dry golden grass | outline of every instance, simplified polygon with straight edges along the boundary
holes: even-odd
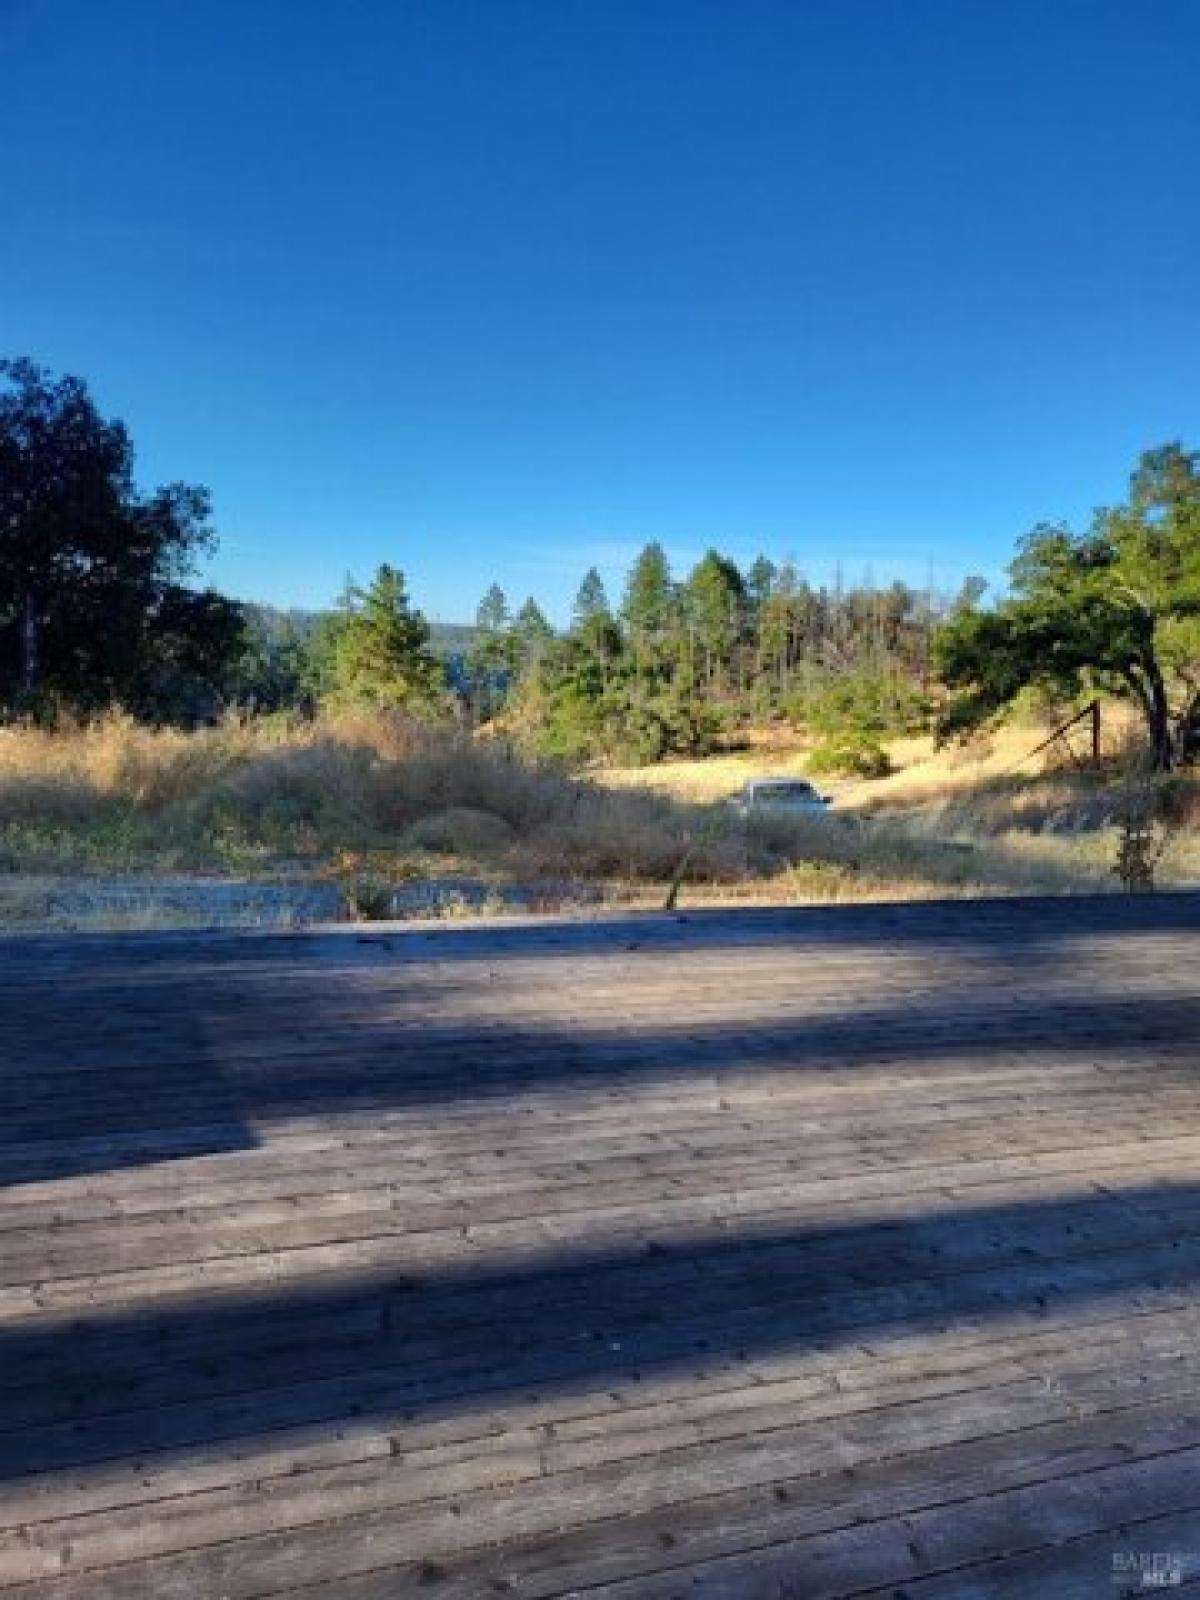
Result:
[[[191,734],[144,729],[120,717],[50,731],[0,730],[0,861],[12,871],[321,868],[340,856],[370,853],[458,856],[529,873],[632,880],[668,878],[689,847],[695,877],[729,879],[770,869],[774,861],[748,835],[733,842],[705,826],[692,809],[652,795],[615,792],[513,756],[498,742],[476,740],[453,729],[383,716],[339,715],[309,723],[233,722]]]
[[[1137,775],[1136,723],[1123,707],[1105,710],[1105,769],[1099,776],[1071,763],[1061,745],[1029,758],[1049,729],[1036,724],[1013,724],[961,745],[938,749],[931,738],[896,739],[887,746],[893,770],[882,780],[817,779],[817,786],[832,797],[834,817],[857,820],[873,871],[886,880],[888,860],[904,865],[890,884],[897,892],[920,893],[916,865],[930,851],[928,880],[936,893],[955,888],[944,868],[946,849],[958,846],[972,866],[968,885],[981,889],[1111,888],[1120,815],[1131,805],[1130,783],[1138,789],[1137,805],[1145,806],[1147,781]],[[807,775],[805,749],[772,743],[698,760],[667,763],[653,769],[617,769],[595,774],[597,781],[621,790],[643,788],[688,802],[713,804],[729,797],[755,776]],[[1180,776],[1151,786],[1150,803],[1164,819],[1169,834],[1158,877],[1165,886],[1200,882],[1200,780]],[[1081,757],[1085,741],[1077,732],[1074,747]]]
[[[311,722],[233,721],[195,733],[145,729],[120,716],[52,731],[0,729],[0,923],[38,920],[30,908],[49,880],[203,873],[258,878],[353,878],[364,871],[391,883],[469,872],[494,885],[533,885],[544,904],[568,902],[572,883],[606,899],[658,900],[685,860],[684,904],[709,899],[804,901],[1111,888],[1111,790],[1064,775],[1004,776],[1013,746],[1029,749],[1028,730],[998,740],[974,757],[936,752],[918,740],[893,748],[896,776],[876,783],[831,784],[837,802],[829,815],[743,820],[716,803],[757,773],[803,771],[803,752],[775,748],[581,779],[519,759],[497,741],[387,716],[341,714]],[[1194,828],[1164,865],[1168,878],[1193,872]],[[21,889],[40,875],[43,888]]]
[[[1039,724],[1014,724],[976,738],[966,744],[937,748],[930,736],[891,740],[886,746],[893,770],[886,778],[868,779],[821,777],[816,786],[832,797],[838,808],[874,812],[928,804],[956,794],[969,794],[985,781],[1012,773],[1023,780],[1056,770],[1062,751],[1044,751],[1031,762],[1028,757],[1050,729]],[[683,800],[707,803],[729,797],[749,779],[761,776],[808,776],[808,748],[803,742],[776,737],[769,740],[748,739],[746,748],[694,760],[669,761],[652,768],[613,768],[596,771],[596,781],[615,788],[645,788]],[[1130,731],[1129,717],[1121,707],[1106,713],[1105,729],[1106,747],[1115,758],[1126,749]],[[1074,745],[1082,753],[1085,740],[1076,732]]]

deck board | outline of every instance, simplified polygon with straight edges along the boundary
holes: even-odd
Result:
[[[0,1595],[42,1600],[393,1599],[397,1596],[828,1597],[1119,1593],[1112,1562],[1138,1550],[1183,1552],[1183,1579],[1200,1580],[1200,995],[1200,898],[1175,896],[708,914],[280,935],[170,935],[12,939],[0,946]]]

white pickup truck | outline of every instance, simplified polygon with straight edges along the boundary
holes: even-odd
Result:
[[[802,779],[782,778],[762,778],[748,781],[745,786],[728,800],[727,804],[741,815],[803,811],[807,812],[822,811],[830,804],[829,798],[820,794],[811,784]]]

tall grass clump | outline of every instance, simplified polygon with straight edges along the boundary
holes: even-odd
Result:
[[[0,731],[0,859],[11,870],[214,869],[321,865],[346,852],[390,851],[459,855],[528,873],[642,879],[669,876],[697,831],[694,809],[646,794],[604,791],[549,764],[519,758],[499,742],[476,739],[464,731],[381,713],[345,712],[306,722],[282,719],[233,720],[194,732],[146,728],[121,715],[47,729],[11,728]],[[746,853],[714,839],[693,853],[693,871],[702,878],[730,878],[745,869]]]

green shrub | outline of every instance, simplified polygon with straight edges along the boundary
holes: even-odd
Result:
[[[807,763],[809,772],[819,775],[824,774],[872,779],[886,777],[892,770],[891,761],[885,749],[869,735],[848,733],[839,737],[835,736],[824,741],[813,750]]]
[[[599,751],[607,761],[619,766],[647,766],[661,760],[668,748],[668,729],[663,719],[653,707],[632,703],[613,708],[606,717],[602,733],[597,742]]]

